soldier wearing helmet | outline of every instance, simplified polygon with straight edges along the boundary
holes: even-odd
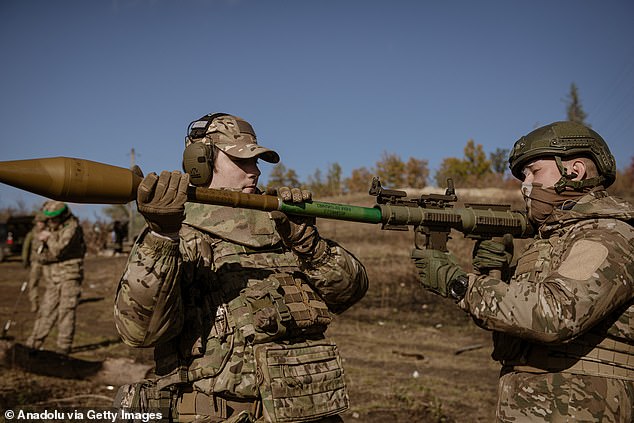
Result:
[[[42,272],[46,285],[45,292],[38,310],[36,320],[31,334],[26,343],[30,347],[38,349],[42,347],[52,328],[57,324],[57,353],[68,354],[71,350],[75,329],[76,308],[79,300],[83,278],[83,262],[86,249],[83,232],[78,220],[71,212],[67,204],[59,201],[47,201],[43,207],[41,213],[46,222],[46,226],[37,236],[40,243],[38,259],[42,264]]]
[[[512,265],[512,243],[501,243],[491,240],[476,243],[473,256],[474,274],[466,273],[456,265],[452,254],[430,250],[416,250],[414,256],[423,284],[455,299],[478,325],[493,332],[494,349],[492,357],[501,363],[497,417],[498,421],[593,421],[634,422],[634,246],[634,206],[611,195],[605,190],[616,180],[615,160],[603,138],[593,130],[576,122],[556,122],[530,132],[515,143],[509,159],[512,174],[522,181],[522,193],[527,206],[528,217],[535,227],[537,235]]]
[[[121,387],[115,401],[117,406],[134,410],[161,412],[164,418],[191,421],[271,422],[296,421],[339,422],[339,413],[347,410],[348,402],[341,361],[335,344],[324,336],[333,313],[341,313],[362,298],[367,289],[367,276],[361,262],[335,242],[321,237],[313,220],[282,214],[187,203],[186,190],[191,185],[258,194],[259,159],[272,163],[280,161],[277,153],[258,144],[254,130],[243,118],[216,112],[190,123],[183,156],[183,173],[176,171],[147,175],[138,188],[137,206],[149,225],[135,243],[117,291],[115,302],[115,324],[124,342],[133,347],[154,347],[156,378],[136,384]],[[310,192],[283,187],[278,190],[283,200],[299,203],[310,200]],[[301,375],[302,383],[297,385],[297,375]]]

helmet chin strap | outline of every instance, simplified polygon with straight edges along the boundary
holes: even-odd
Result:
[[[572,180],[578,176],[575,172],[569,173],[563,164],[560,156],[555,156],[555,160],[559,171],[562,177],[554,184],[554,189],[558,194],[565,191],[566,187],[569,187],[576,191],[581,191],[585,188],[588,187],[592,188],[602,184],[605,179],[603,176],[599,176],[578,181]]]

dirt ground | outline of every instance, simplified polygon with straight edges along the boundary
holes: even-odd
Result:
[[[428,293],[419,286],[409,256],[413,234],[385,232],[374,226],[329,221],[320,224],[322,234],[337,240],[360,259],[367,268],[371,286],[367,295],[362,301],[335,319],[327,333],[338,343],[344,363],[352,408],[344,415],[345,422],[491,422],[494,418],[498,365],[490,359],[491,347],[490,334],[476,327],[467,316],[450,301]],[[112,319],[112,305],[118,279],[125,264],[126,257],[89,256],[86,260],[85,276],[72,357],[89,361],[99,361],[111,358],[129,358],[138,363],[152,364],[151,350],[133,349],[120,343]],[[22,369],[8,357],[8,364],[0,368],[0,410],[31,406],[53,408],[59,406],[104,407],[109,406],[117,387],[92,379],[71,379],[47,376]],[[17,260],[0,263],[0,317],[3,325],[9,318],[16,321],[7,334],[12,342],[23,343],[30,333],[35,315],[29,311],[27,295],[19,295],[21,283],[27,278],[27,271]],[[45,349],[54,349],[55,332],[45,343]]]

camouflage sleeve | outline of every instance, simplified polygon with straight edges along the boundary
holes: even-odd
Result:
[[[46,242],[47,248],[47,257],[48,261],[58,261],[65,260],[69,258],[83,257],[84,250],[79,251],[83,245],[83,240],[78,239],[84,236],[77,219],[71,217],[64,225],[57,230],[53,232]]]
[[[179,279],[179,243],[157,237],[146,231],[134,245],[129,257],[124,273],[119,283],[115,299],[114,319],[117,330],[125,343],[134,347],[148,347],[176,336],[181,330],[183,323],[183,310]]]
[[[33,229],[26,234],[23,244],[21,254],[21,260],[24,265],[28,265],[31,260],[31,251],[34,234]]]
[[[366,271],[361,262],[349,252],[332,240],[321,240],[326,243],[325,251],[316,258],[305,258],[300,260],[302,269],[309,278],[309,282],[326,303],[331,311],[335,313],[341,313],[359,301],[365,294],[368,288],[368,281]]]
[[[552,342],[563,342],[577,336],[594,326],[607,316],[634,298],[634,229],[622,222],[618,222],[610,228],[590,228],[565,242],[562,259],[541,282],[521,282],[513,278],[509,284],[486,276],[472,277],[468,293],[461,303],[461,307],[470,313],[478,325],[488,329],[543,343]]]

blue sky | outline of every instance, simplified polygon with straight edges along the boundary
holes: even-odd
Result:
[[[444,157],[462,157],[465,143],[472,138],[488,153],[498,148],[509,148],[516,139],[538,126],[565,118],[565,100],[572,82],[576,83],[590,124],[609,142],[620,169],[628,165],[634,153],[634,2],[609,0],[512,1],[508,0],[451,1],[295,0],[92,0],[0,0],[0,130],[1,160],[62,156],[77,157],[128,167],[132,147],[136,152],[136,161],[145,172],[179,169],[187,123],[209,112],[226,112],[244,117],[254,125],[260,143],[278,151],[285,165],[296,170],[302,179],[337,162],[347,177],[354,168],[372,167],[384,152],[428,160],[433,173]],[[43,198],[0,184],[0,208],[19,201],[28,205],[41,202]],[[78,215],[94,218],[101,207],[75,206]],[[272,166],[262,163],[263,183]]]

